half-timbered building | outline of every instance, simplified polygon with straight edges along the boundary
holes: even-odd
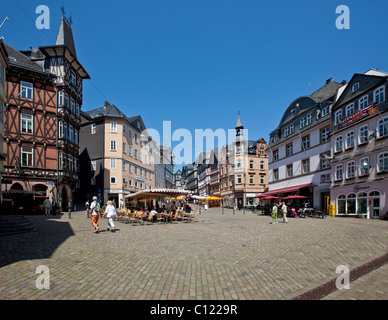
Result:
[[[66,209],[69,201],[73,196],[78,177],[80,115],[82,103],[82,80],[90,78],[82,65],[78,62],[71,28],[66,19],[62,18],[55,45],[33,48],[29,51],[19,51],[6,44],[9,67],[7,74],[8,95],[4,115],[4,126],[5,136],[4,147],[6,155],[5,174],[8,181],[12,181],[9,189],[41,192],[41,198],[48,197],[53,198],[62,205],[62,209]]]

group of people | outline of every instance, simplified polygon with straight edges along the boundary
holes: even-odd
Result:
[[[281,212],[283,217],[283,223],[287,223],[288,222],[287,215],[289,209],[285,202],[283,202],[278,204],[276,203],[273,204],[271,215],[272,217],[272,224],[278,224],[278,219],[277,221],[278,215],[278,213]],[[293,206],[291,209],[291,214],[295,216],[295,218],[298,218],[298,216],[295,208]]]
[[[94,228],[94,233],[98,233],[99,229],[99,220],[100,216],[101,218],[106,217],[108,220],[108,226],[107,231],[112,231],[113,233],[116,229],[113,221],[117,213],[113,201],[109,200],[105,209],[105,212],[101,210],[100,202],[98,200],[96,196],[95,196],[91,199],[93,200],[90,204],[88,200],[86,203],[86,207],[88,218],[90,214],[91,222],[91,223]]]

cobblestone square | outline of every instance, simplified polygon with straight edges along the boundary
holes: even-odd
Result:
[[[198,221],[191,223],[180,222],[167,224],[135,225],[116,222],[117,232],[106,231],[107,219],[100,220],[101,231],[96,235],[84,211],[73,212],[70,220],[66,214],[59,216],[27,216],[37,226],[34,232],[0,237],[0,299],[87,300],[95,299],[110,300],[257,300],[292,299],[308,290],[337,277],[336,268],[340,265],[348,266],[350,270],[386,253],[388,242],[388,225],[386,221],[349,218],[328,217],[324,219],[309,218],[291,219],[285,224],[271,225],[271,217],[240,211],[225,210],[224,215],[219,208],[200,212]],[[324,299],[388,299],[386,265],[352,283],[349,290],[337,290]],[[40,264],[49,267],[50,289],[36,289],[36,269]]]

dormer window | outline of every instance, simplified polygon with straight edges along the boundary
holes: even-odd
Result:
[[[360,84],[359,83],[355,83],[352,88],[352,92],[353,92],[357,91],[360,87]]]

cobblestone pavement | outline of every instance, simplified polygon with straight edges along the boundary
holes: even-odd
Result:
[[[345,265],[351,269],[371,259],[386,253],[388,245],[388,221],[349,218],[299,219],[290,218],[288,223],[270,224],[271,217],[241,211],[234,214],[228,209],[222,215],[221,210],[213,208],[199,215],[198,222],[190,223],[179,222],[171,224],[133,225],[116,222],[116,233],[105,231],[107,220],[103,218],[100,224],[102,231],[96,235],[84,212],[74,212],[70,220],[66,214],[60,217],[30,216],[31,221],[37,226],[35,232],[0,237],[0,299],[69,299],[76,300],[103,299],[182,300],[186,299],[205,300],[291,299],[308,290],[338,276],[335,272],[338,265]],[[388,299],[386,265],[352,282],[350,290],[334,292],[324,299]],[[50,289],[36,289],[36,269],[40,264],[49,267]]]

